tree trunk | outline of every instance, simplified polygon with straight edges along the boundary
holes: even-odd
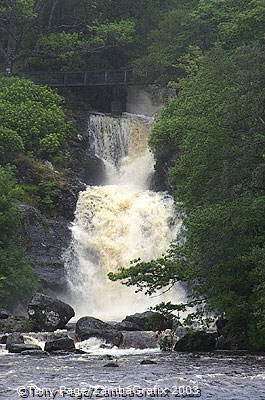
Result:
[[[9,25],[9,31],[7,47],[6,56],[6,74],[11,75],[13,74],[13,67],[16,54],[17,46],[17,41],[16,37],[17,29],[15,24],[11,21]]]
[[[53,0],[53,2],[49,17],[48,26],[49,30],[51,28],[52,24],[52,22],[55,10],[58,4],[59,0]]]

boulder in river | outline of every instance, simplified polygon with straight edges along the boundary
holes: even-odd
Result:
[[[174,349],[176,351],[184,352],[203,351],[212,351],[215,349],[216,341],[216,334],[214,333],[209,333],[202,331],[194,331],[189,333],[188,333],[183,337],[176,342]]]
[[[86,340],[92,337],[100,338],[104,340],[108,343],[114,346],[118,346],[122,343],[123,337],[122,333],[120,332],[111,325],[100,320],[92,317],[84,317],[79,319],[76,325],[76,337],[81,340]]]
[[[50,332],[59,329],[63,329],[67,323],[75,314],[73,308],[67,304],[59,300],[43,294],[37,293],[33,298],[30,303],[28,307],[28,311],[29,317],[34,322],[35,330],[40,331],[46,331]]]
[[[25,343],[21,344],[11,344],[8,349],[9,352],[12,353],[21,353],[27,351],[42,351],[41,347],[37,345],[30,344],[26,344]]]
[[[6,348],[9,352],[10,350],[10,348],[14,345],[20,344],[24,344],[24,340],[23,336],[19,333],[16,332],[9,335],[8,336],[6,340]]]
[[[46,352],[41,350],[25,350],[21,352],[21,355],[36,356],[45,356],[50,355]]]
[[[136,331],[132,332],[124,331],[123,333],[123,337],[122,348],[134,348],[136,349],[159,348],[159,337],[155,332],[149,331]]]
[[[72,339],[64,337],[62,338],[46,342],[44,350],[49,353],[55,352],[58,351],[75,352],[75,345],[73,339]]]
[[[127,316],[124,320],[116,324],[115,328],[121,331],[151,331],[149,330],[158,331],[163,331],[167,329],[172,329],[172,320],[167,319],[159,313],[150,311],[147,311],[142,313],[135,313],[137,314]]]
[[[153,365],[157,364],[157,362],[153,360],[147,359],[145,359],[141,361],[140,364],[143,365]]]

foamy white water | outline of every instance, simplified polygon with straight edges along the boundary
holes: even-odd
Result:
[[[159,348],[141,349],[130,348],[126,349],[121,349],[117,347],[111,347],[111,345],[107,345],[105,341],[99,338],[91,337],[91,338],[81,342],[76,342],[76,348],[84,351],[91,355],[110,355],[117,358],[123,356],[128,355],[139,355],[154,354],[161,353],[161,350]]]
[[[70,301],[75,309],[77,317],[88,315],[107,320],[119,320],[129,314],[136,312],[146,311],[149,307],[162,301],[179,300],[185,296],[180,288],[169,294],[163,295],[159,298],[148,298],[142,293],[135,293],[133,288],[127,288],[119,282],[111,282],[107,276],[107,272],[114,272],[123,267],[129,267],[131,260],[140,258],[145,262],[160,256],[164,253],[175,238],[181,223],[176,217],[173,200],[167,193],[155,193],[148,190],[154,166],[154,158],[148,147],[148,141],[153,119],[127,115],[119,118],[99,114],[91,116],[90,121],[94,128],[94,146],[95,154],[105,162],[107,179],[104,186],[89,187],[80,194],[72,227],[72,245],[68,252],[66,259],[71,295]]]

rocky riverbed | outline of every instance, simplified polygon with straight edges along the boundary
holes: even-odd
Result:
[[[156,349],[148,350],[122,349],[100,349],[96,346],[92,346],[90,354],[34,357],[8,354],[2,351],[0,359],[0,399],[21,399],[17,391],[20,386],[20,394],[27,398],[41,397],[41,392],[34,388],[34,384],[40,389],[48,389],[53,390],[56,398],[89,398],[84,395],[90,393],[89,397],[102,398],[111,397],[105,393],[114,394],[113,389],[131,387],[131,391],[135,390],[135,399],[141,397],[144,389],[159,388],[161,394],[160,398],[178,398],[177,393],[192,390],[194,394],[199,388],[201,392],[200,398],[204,399],[225,400],[245,400],[249,399],[260,400],[264,399],[265,393],[264,387],[265,379],[265,357],[247,354],[231,355],[224,353],[206,353],[202,354],[178,353],[163,353]],[[47,391],[45,399],[53,398]],[[73,391],[79,388],[79,394]],[[164,389],[169,389],[166,396]],[[147,358],[150,362],[143,363]]]
[[[207,332],[195,330],[191,332],[180,326],[174,326],[167,320],[159,319],[165,331],[160,333],[154,329],[147,331],[157,319],[157,315],[149,311],[128,316],[119,323],[105,322],[89,316],[79,319],[76,323],[68,322],[74,315],[74,311],[69,305],[45,295],[36,293],[28,307],[29,320],[25,318],[22,322],[2,309],[0,315],[1,319],[0,352],[0,399],[39,398],[51,399],[70,398],[149,398],[196,398],[220,400],[240,400],[244,399],[265,400],[265,355],[252,353],[246,350],[233,350],[244,342],[234,342],[235,337],[227,334],[224,328],[229,325],[226,320],[217,320],[217,331]],[[34,332],[20,330],[25,327],[35,327]],[[166,348],[173,351],[165,351],[165,338],[167,342]],[[224,350],[229,345],[231,350]],[[13,334],[9,331],[13,327]]]

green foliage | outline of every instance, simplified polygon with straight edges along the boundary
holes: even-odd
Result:
[[[54,203],[55,198],[58,196],[58,190],[56,187],[56,183],[53,181],[49,181],[45,180],[47,181],[41,181],[38,185],[38,194],[40,198],[38,205],[40,209],[44,211],[48,211],[54,208],[55,204]]]
[[[34,0],[2,0],[1,2],[0,9],[0,13],[1,17],[7,19],[5,20],[15,19],[15,18],[21,21],[29,20],[35,17],[37,15],[33,12],[34,4]]]
[[[47,87],[39,86],[28,80],[16,78],[7,78],[1,77],[0,82],[0,124],[5,128],[11,129],[14,133],[9,135],[13,140],[13,145],[16,140],[16,146],[18,150],[34,151],[35,154],[41,156],[47,156],[55,154],[62,145],[65,140],[70,137],[72,130],[72,123],[66,121],[62,107],[60,106],[61,98],[55,93]]]
[[[14,131],[10,129],[3,127],[0,126],[0,164],[5,164],[13,160],[17,153],[24,150],[23,139]]]
[[[264,147],[265,143],[264,116],[265,93],[264,46],[257,42],[235,48],[223,48],[219,45],[208,53],[196,59],[196,68],[191,70],[189,76],[178,82],[179,95],[162,113],[153,131],[151,145],[157,157],[166,159],[170,153],[180,154],[170,175],[176,202],[183,211],[183,228],[181,234],[185,239],[174,245],[166,255],[146,264],[137,259],[129,269],[121,269],[118,274],[110,275],[112,279],[123,279],[127,285],[134,285],[149,294],[164,287],[169,287],[178,281],[188,282],[190,296],[194,299],[204,299],[205,306],[192,313],[185,322],[192,324],[195,318],[203,319],[204,309],[225,315],[233,326],[241,326],[243,331],[247,332],[249,345],[257,349],[265,349],[264,334],[265,330],[264,297],[265,280],[264,271],[264,262],[265,180]]]
[[[32,293],[37,283],[37,279],[36,274],[25,257],[21,249],[16,246],[16,236],[20,228],[21,213],[16,204],[20,200],[23,195],[21,188],[17,184],[11,169],[0,168],[0,305],[5,307],[13,305],[18,301],[26,300]]]
[[[1,278],[0,283],[0,305],[4,307],[10,307],[20,302],[24,302],[29,300],[37,286],[38,279],[35,271],[30,265],[30,263],[25,256],[22,250],[13,245],[9,245],[4,248],[0,247],[0,274]]]
[[[161,350],[165,352],[169,352],[173,350],[173,337],[168,335],[161,337],[159,341],[159,346]]]
[[[157,312],[156,312],[149,318],[148,322],[145,326],[145,330],[150,331],[158,332],[162,332],[166,330],[167,329],[171,329],[173,325],[173,322],[174,316],[170,314],[165,315],[161,313]]]

